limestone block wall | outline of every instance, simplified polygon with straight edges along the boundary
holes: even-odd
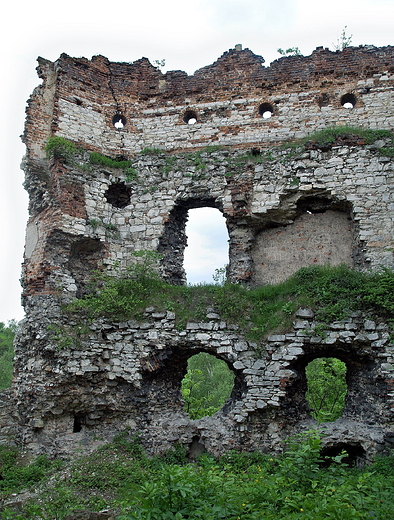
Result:
[[[146,147],[158,147],[165,150],[194,149],[209,145],[247,146],[257,143],[261,145],[305,136],[312,131],[331,126],[342,125],[389,129],[393,127],[392,92],[394,79],[393,60],[393,47],[376,48],[371,45],[334,52],[319,47],[308,57],[287,57],[278,59],[269,67],[263,67],[263,58],[248,50],[229,50],[213,64],[196,71],[192,77],[178,70],[163,74],[144,58],[133,63],[111,63],[102,56],[75,59],[64,54],[54,63],[40,58],[38,71],[43,83],[35,91],[29,102],[25,141],[33,156],[40,157],[48,134],[52,132],[110,155],[137,153]],[[350,101],[355,108],[349,110],[342,106]],[[262,116],[267,112],[273,114],[269,119]],[[120,121],[123,126],[119,129],[113,125]],[[196,119],[196,124],[187,124],[192,119]]]
[[[368,146],[363,140],[341,139],[322,148],[314,146],[289,153],[278,144],[328,126],[351,125],[374,129],[393,129],[393,48],[358,47],[335,53],[319,48],[309,57],[281,58],[265,69],[262,58],[247,50],[229,50],[218,61],[190,76],[178,70],[163,74],[144,58],[132,64],[112,63],[102,56],[75,59],[63,54],[55,63],[40,58],[38,72],[43,81],[29,99],[24,139],[27,149],[24,166],[30,203],[22,281],[26,316],[17,339],[14,383],[0,408],[0,423],[17,442],[36,452],[70,453],[82,444],[88,450],[125,428],[140,435],[150,452],[160,451],[179,441],[190,446],[198,441],[215,454],[234,449],[278,450],[287,436],[313,424],[305,398],[305,365],[315,357],[336,356],[347,364],[349,389],[343,417],[327,427],[327,445],[343,442],[358,447],[366,457],[386,448],[393,436],[393,346],[388,325],[373,316],[355,314],[343,322],[330,324],[324,337],[313,334],[317,324],[310,309],[300,309],[290,332],[269,336],[258,344],[247,340],[239,328],[222,320],[215,309],[207,309],[206,319],[177,330],[173,313],[147,309],[143,321],[116,323],[101,318],[78,329],[79,324],[62,310],[63,304],[85,295],[92,270],[99,268],[106,272],[126,269],[134,260],[133,253],[146,248],[162,254],[160,273],[169,283],[185,284],[183,255],[187,240],[185,226],[190,208],[213,207],[224,213],[229,237],[229,278],[252,286],[280,281],[307,264],[346,263],[358,270],[393,268],[394,160],[380,153],[384,138]],[[236,376],[229,402],[216,415],[193,422],[184,411],[180,388],[189,357],[203,350],[224,360]],[[52,135],[66,137],[80,147],[72,162],[45,158],[45,144]],[[131,171],[89,164],[90,151],[131,161]],[[59,344],[59,330],[68,332],[67,341]],[[15,415],[5,420],[10,405]],[[346,101],[354,104],[352,109],[343,108]]]
[[[229,236],[229,274],[232,279],[249,283],[270,283],[282,280],[303,266],[315,263],[347,264],[361,269],[393,267],[393,188],[394,178],[393,161],[371,148],[338,145],[325,152],[311,150],[296,158],[285,160],[280,150],[272,151],[276,159],[257,163],[250,159],[239,162],[245,155],[237,151],[202,152],[199,158],[205,169],[195,165],[195,156],[188,154],[157,154],[136,156],[132,163],[138,177],[129,182],[125,171],[107,168],[84,169],[56,162],[45,165],[46,183],[41,185],[40,201],[49,201],[31,217],[27,230],[26,262],[24,272],[24,295],[50,293],[60,288],[70,296],[78,296],[93,269],[102,263],[109,267],[117,262],[124,269],[133,261],[132,252],[144,249],[158,250],[163,254],[162,275],[173,283],[184,283],[183,254],[186,243],[185,227],[188,209],[207,206],[219,208],[226,219]],[[75,186],[74,192],[84,195],[70,200],[69,191],[61,190],[60,183],[64,186]],[[127,204],[119,206],[117,199],[124,196]]]
[[[326,446],[335,445],[339,440],[359,448],[366,458],[386,448],[394,412],[394,346],[390,339],[388,325],[358,313],[341,322],[332,323],[327,329],[325,337],[316,335],[313,311],[299,309],[292,332],[268,336],[262,343],[249,342],[235,325],[225,322],[211,310],[204,321],[187,324],[183,331],[175,328],[175,315],[171,312],[146,311],[143,321],[115,323],[100,319],[90,324],[89,329],[66,348],[60,348],[55,334],[42,326],[42,321],[62,323],[66,327],[71,325],[65,316],[59,321],[60,310],[55,298],[34,297],[19,338],[19,349],[16,360],[15,388],[19,406],[19,422],[23,427],[17,436],[28,449],[64,454],[71,453],[82,444],[88,449],[97,445],[97,436],[103,441],[118,431],[128,430],[132,434],[138,434],[150,452],[158,452],[178,441],[191,447],[196,440],[212,453],[219,454],[230,449],[277,451],[286,437],[314,424],[305,397],[306,386],[305,367],[314,357],[335,356],[346,363],[348,388],[345,410],[342,417],[333,424],[326,423]],[[192,421],[184,411],[180,388],[189,357],[201,351],[210,353],[224,360],[235,374],[234,387],[230,398],[222,410],[210,417]]]

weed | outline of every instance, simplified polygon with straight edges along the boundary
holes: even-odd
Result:
[[[134,170],[131,168],[131,161],[127,160],[116,160],[103,155],[97,152],[90,152],[90,163],[96,165],[104,166],[112,168],[123,169],[129,169]]]
[[[196,464],[187,463],[185,447],[180,445],[161,455],[149,458],[130,432],[124,432],[94,453],[66,464],[40,457],[28,465],[19,463],[19,452],[13,448],[0,447],[0,462],[3,478],[0,482],[1,498],[33,486],[37,490],[23,504],[20,512],[3,509],[0,514],[2,520],[54,519],[59,520],[77,510],[99,511],[105,509],[116,512],[118,520],[181,520],[185,519],[272,520],[280,519],[295,520],[303,518],[318,520],[332,519],[347,520],[358,518],[391,518],[394,495],[393,458],[379,459],[370,467],[350,468],[343,463],[344,453],[330,459],[331,464],[323,468],[321,454],[322,436],[315,430],[289,440],[285,452],[277,457],[256,452],[248,453],[237,453],[233,451],[216,458],[208,454],[201,455]]]
[[[299,157],[311,143],[321,147],[329,149],[338,139],[345,136],[352,137],[356,136],[363,140],[365,145],[370,145],[379,140],[387,140],[391,145],[379,148],[377,152],[381,155],[392,157],[394,156],[394,135],[391,131],[385,130],[374,130],[357,127],[341,126],[339,127],[326,128],[312,133],[302,139],[292,142],[283,143],[279,149],[285,152],[282,162]]]
[[[166,283],[159,277],[156,265],[160,257],[157,253],[144,251],[133,254],[141,263],[134,264],[124,273],[119,273],[114,276],[95,271],[91,282],[92,292],[84,298],[71,303],[65,310],[67,312],[84,311],[89,318],[95,318],[102,315],[114,320],[137,319],[146,307],[153,306],[160,310],[169,310],[176,314],[176,328],[181,331],[188,321],[206,321],[206,308],[215,308],[223,320],[229,323],[238,325],[250,339],[257,341],[273,331],[285,331],[291,329],[295,311],[301,307],[309,307],[314,309],[319,322],[312,334],[323,334],[327,323],[333,321],[342,320],[355,310],[362,310],[382,315],[389,321],[394,319],[394,306],[392,299],[394,288],[394,272],[387,270],[374,274],[360,273],[345,266],[314,266],[300,270],[283,283],[250,289],[239,284],[233,284],[223,279],[223,272],[218,272],[216,285],[174,286]]]
[[[129,182],[130,182],[134,181],[138,179],[138,173],[136,169],[132,167],[126,167],[125,170],[126,181]]]
[[[74,143],[67,139],[59,136],[54,136],[49,138],[46,144],[45,149],[46,154],[48,158],[61,159],[67,163],[71,163],[73,158],[78,152],[77,148]]]
[[[280,48],[277,49],[277,52],[283,56],[302,56],[300,49],[297,47],[293,47],[285,50],[284,50]]]
[[[336,51],[343,51],[343,50],[351,45],[353,35],[347,36],[346,33],[347,26],[346,24],[342,31],[340,36],[335,44],[333,44],[335,52]]]
[[[146,147],[140,151],[140,155],[160,155],[164,153],[164,152],[162,149],[154,147]]]
[[[50,339],[57,345],[57,350],[74,348],[79,349],[82,347],[82,342],[85,338],[89,332],[87,324],[79,320],[78,323],[72,325],[70,324],[64,325],[56,324],[52,324],[48,325],[47,329],[50,334]]]
[[[93,229],[94,233],[101,224],[101,221],[97,219],[90,219],[87,221],[87,225],[90,225]]]

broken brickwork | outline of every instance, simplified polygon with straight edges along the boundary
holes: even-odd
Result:
[[[348,126],[391,130],[394,125],[394,48],[365,46],[334,53],[319,47],[311,55],[282,58],[265,68],[261,57],[238,47],[191,76],[179,70],[163,74],[144,58],[133,63],[112,63],[102,56],[75,59],[63,54],[55,63],[39,58],[38,74],[42,80],[28,102],[24,141],[28,150],[24,161],[30,204],[22,282],[26,316],[17,339],[14,383],[0,408],[1,424],[8,424],[2,439],[13,435],[17,442],[37,452],[69,453],[81,445],[89,449],[126,428],[138,434],[151,452],[158,452],[178,442],[191,446],[197,442],[216,455],[230,449],[273,451],[280,449],[286,437],[314,424],[305,397],[305,365],[315,357],[334,356],[346,362],[349,388],[343,417],[326,426],[326,446],[350,445],[368,457],[387,448],[394,438],[393,345],[386,322],[357,312],[344,321],[329,324],[324,338],[314,333],[317,323],[310,309],[299,309],[291,332],[269,336],[259,344],[249,341],[235,325],[223,321],[214,309],[207,309],[206,319],[177,330],[174,313],[147,309],[143,321],[114,322],[99,318],[83,331],[61,310],[64,303],[84,295],[91,271],[99,267],[109,271],[116,262],[122,270],[131,264],[133,252],[146,249],[162,253],[161,275],[171,283],[184,284],[183,252],[186,244],[185,225],[190,208],[213,207],[224,213],[229,235],[229,275],[232,281],[254,285],[281,281],[305,264],[345,263],[359,270],[393,267],[394,160],[379,153],[385,139],[366,146],[362,139],[346,138],[323,148],[312,145],[299,154],[288,158],[278,145],[327,127]],[[203,350],[223,359],[235,373],[234,390],[224,408],[211,417],[191,421],[183,409],[180,388],[189,357]],[[45,144],[53,135],[67,138],[80,148],[74,163],[46,158]],[[106,166],[86,166],[91,151],[116,159],[130,159],[133,174]],[[70,341],[60,349],[55,327],[70,331]]]

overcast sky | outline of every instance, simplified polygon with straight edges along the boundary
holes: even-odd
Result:
[[[191,1],[169,0],[99,2],[69,0],[62,4],[47,0],[25,1],[16,0],[7,4],[7,14],[3,14],[3,22],[1,31],[2,67],[0,107],[1,168],[0,175],[0,237],[1,243],[0,266],[0,321],[22,318],[19,279],[23,255],[24,231],[27,219],[27,196],[22,187],[23,175],[19,166],[25,151],[19,137],[23,130],[26,101],[39,81],[35,69],[38,55],[54,62],[63,51],[72,56],[89,58],[99,53],[114,61],[132,62],[144,56],[152,60],[166,59],[166,70],[183,70],[191,74],[197,69],[212,63],[226,51],[239,43],[265,58],[265,65],[280,57],[276,49],[298,46],[304,55],[308,55],[318,46],[333,48],[345,25],[354,45],[369,44],[380,46],[393,44],[394,0],[356,0],[321,2],[306,0],[198,0]],[[194,236],[193,241],[201,246],[201,238]],[[221,267],[224,263],[221,257],[215,267]],[[211,275],[206,275],[207,281],[211,281]]]

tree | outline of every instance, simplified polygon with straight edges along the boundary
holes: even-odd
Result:
[[[306,393],[306,398],[312,410],[312,416],[316,418],[319,422],[334,421],[341,416],[343,411],[347,389],[346,378],[346,364],[336,358],[317,358],[306,366],[306,374],[308,385],[308,389]]]
[[[14,338],[17,328],[17,324],[13,319],[6,325],[2,322],[0,322],[0,391],[7,388],[11,385],[13,370],[13,354],[14,356],[13,343]]]
[[[185,402],[185,410],[192,419],[197,419],[214,413],[220,409],[229,397],[234,383],[234,375],[225,362],[207,353],[203,352],[189,358],[188,365],[188,370],[182,382],[182,392]]]

